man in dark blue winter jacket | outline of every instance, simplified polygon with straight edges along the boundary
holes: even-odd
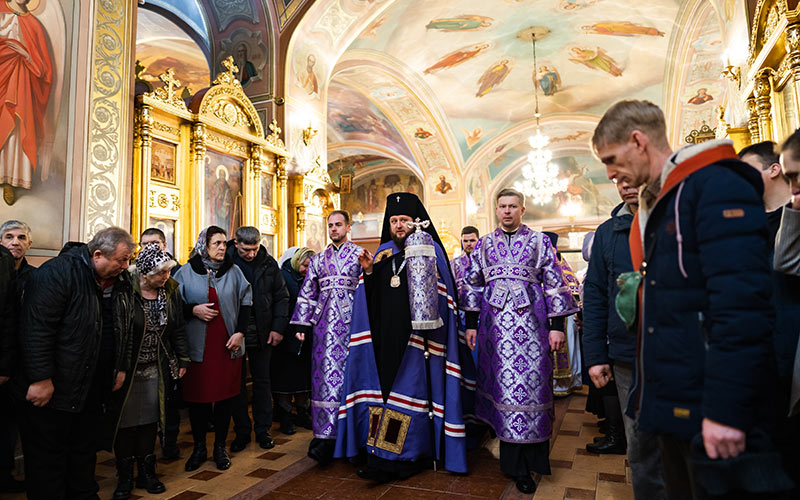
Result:
[[[666,136],[666,125],[662,111],[651,102],[621,101],[611,107],[598,124],[591,141],[611,180],[641,188],[639,212],[632,223],[630,241],[633,269],[639,272],[638,300],[630,300],[630,310],[621,312],[638,331],[636,374],[628,411],[637,415],[639,430],[656,434],[662,454],[665,484],[670,498],[695,499],[708,497],[712,468],[704,474],[695,474],[698,460],[705,464],[742,455],[749,432],[761,422],[759,398],[767,385],[764,376],[769,365],[774,314],[770,303],[771,287],[766,217],[762,201],[763,183],[758,172],[738,160],[730,141],[710,141],[672,152]],[[751,487],[743,473],[723,483],[724,493],[738,493]],[[744,472],[756,462],[734,461]],[[630,312],[638,304],[638,315]],[[628,283],[638,283],[632,275]]]
[[[631,258],[628,241],[633,218],[638,209],[638,189],[619,181],[616,185],[623,202],[614,209],[611,218],[600,225],[595,233],[589,264],[584,284],[582,349],[584,360],[593,383],[598,388],[604,387],[614,380],[618,396],[613,402],[617,412],[624,412],[633,378],[636,344],[636,335],[625,326],[615,309],[616,296],[619,290],[617,279],[621,273],[632,271]],[[624,431],[635,499],[666,500],[658,442],[654,435],[636,430],[634,419],[624,415]],[[607,415],[613,409],[606,409]]]

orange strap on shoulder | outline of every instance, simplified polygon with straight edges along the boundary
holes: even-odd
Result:
[[[688,176],[706,166],[728,159],[737,159],[736,153],[732,145],[721,145],[702,152],[677,165],[667,178],[659,193],[656,203]],[[638,211],[634,216],[629,237],[629,243],[632,262],[634,270],[640,270],[645,258]]]

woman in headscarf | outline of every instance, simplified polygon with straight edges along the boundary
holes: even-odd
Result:
[[[274,413],[280,424],[281,432],[291,435],[295,433],[295,426],[292,420],[292,398],[297,412],[297,424],[310,429],[311,423],[309,412],[311,381],[311,342],[301,342],[293,335],[286,335],[283,342],[274,348],[271,366],[271,376],[273,396],[275,403]],[[312,256],[316,253],[308,247],[297,248],[290,258],[284,261],[281,267],[290,296],[289,305],[289,313],[291,317]]]
[[[155,471],[156,458],[154,451],[158,423],[165,427],[165,410],[170,392],[164,389],[183,376],[189,364],[188,343],[184,327],[183,306],[176,280],[170,278],[171,269],[176,263],[156,242],[145,245],[136,258],[132,276],[134,292],[133,343],[134,377],[126,379],[121,391],[115,392],[110,407],[110,414],[115,416],[106,421],[114,426],[111,435],[118,473],[118,484],[113,496],[113,500],[124,500],[130,497],[133,486],[133,463],[138,465],[137,488],[145,488],[149,494],[157,494],[165,491],[165,486],[157,478]]]
[[[175,276],[186,306],[184,310],[188,320],[186,328],[188,336],[191,363],[182,384],[183,399],[189,404],[189,413],[195,449],[185,465],[185,471],[197,470],[207,458],[206,435],[209,419],[213,417],[215,432],[213,459],[219,470],[226,470],[232,465],[226,449],[226,440],[235,398],[241,391],[242,358],[245,348],[243,333],[248,322],[252,303],[251,287],[242,272],[226,254],[226,232],[218,226],[210,226],[200,233],[194,250],[194,254]]]

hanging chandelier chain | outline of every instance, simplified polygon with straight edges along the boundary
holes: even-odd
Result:
[[[535,107],[535,114],[537,129],[539,125],[540,114],[539,107],[538,90],[535,81],[535,76],[534,77],[534,85]],[[536,36],[535,32],[532,32],[532,47],[534,63],[534,76],[536,74],[538,66],[536,47]]]

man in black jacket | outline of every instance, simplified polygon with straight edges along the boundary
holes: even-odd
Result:
[[[775,369],[776,383],[774,388],[777,392],[779,415],[774,439],[783,455],[785,469],[795,483],[794,498],[800,498],[800,414],[788,418],[794,359],[800,331],[800,277],[780,272],[772,268],[772,301],[777,315],[772,339],[776,357]],[[763,199],[768,221],[768,242],[771,253],[775,252],[775,242],[785,208],[791,203],[792,193],[788,178],[784,175],[776,148],[776,144],[769,140],[744,147],[738,154],[742,161],[749,164],[759,172],[764,183],[764,192]]]
[[[75,499],[97,499],[98,486],[94,476],[98,438],[105,406],[112,391],[121,387],[131,363],[132,349],[129,331],[133,316],[133,291],[127,269],[134,245],[131,237],[125,230],[113,227],[99,231],[87,245],[74,246],[41,266],[27,287],[20,340],[22,371],[13,379],[22,412],[21,427],[28,498],[32,500]]]
[[[289,320],[288,315],[289,294],[285,282],[275,259],[267,253],[266,248],[260,244],[261,234],[257,228],[249,226],[242,226],[235,232],[235,239],[228,242],[228,252],[242,271],[252,286],[253,298],[253,310],[245,335],[246,349],[253,385],[253,411],[256,439],[262,449],[269,449],[275,446],[269,431],[272,423],[273,409],[271,399],[270,374],[270,360],[273,346],[281,342]],[[245,367],[243,363],[242,386],[242,393],[234,411],[234,428],[236,436],[231,445],[231,452],[242,451],[250,441],[252,428],[248,412],[247,392],[245,388]]]
[[[624,433],[635,498],[653,500],[666,500],[658,443],[655,436],[636,430],[634,419],[619,413],[625,410],[632,381],[636,349],[636,336],[623,323],[615,309],[616,294],[620,291],[616,280],[621,273],[632,271],[631,257],[628,242],[633,215],[638,211],[638,189],[630,187],[626,182],[618,182],[616,185],[623,202],[614,209],[611,218],[600,225],[595,232],[589,264],[584,284],[582,345],[584,360],[593,383],[599,389],[611,384],[616,386],[616,398],[604,397],[607,416],[615,411],[624,423]],[[595,452],[597,448],[614,444],[606,441],[587,446],[587,450]],[[607,438],[611,441],[620,438],[612,431]],[[617,408],[608,407],[613,403]]]
[[[7,443],[11,437],[15,435],[14,414],[7,398],[9,381],[14,369],[15,338],[18,327],[18,299],[14,264],[15,260],[10,251],[0,244],[0,315],[3,319],[0,323],[0,391],[3,404],[0,408],[0,424],[4,428],[0,429],[3,434],[4,445],[2,449],[2,469],[0,469],[0,492],[17,492],[24,491],[24,487],[19,481],[15,480],[11,474],[14,466],[13,445],[9,456]]]
[[[0,492],[19,492],[24,491],[24,482],[14,479],[12,473],[15,466],[15,453],[18,434],[17,419],[14,411],[10,383],[4,383],[0,380],[0,404],[5,410],[0,412]],[[9,299],[17,299],[10,302],[13,306],[13,314],[17,316],[22,302],[24,283],[31,279],[34,267],[29,264],[25,256],[32,243],[30,227],[26,223],[16,220],[9,220],[0,225],[0,245],[8,249],[13,258],[14,272],[16,283],[15,289]],[[3,356],[13,356],[13,360],[17,351],[16,344],[16,330],[7,340],[8,345],[3,348]],[[13,374],[14,369],[9,362],[4,370]]]

